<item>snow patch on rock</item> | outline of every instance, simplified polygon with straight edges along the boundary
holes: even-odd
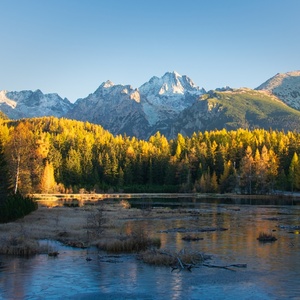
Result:
[[[280,72],[255,89],[260,90],[266,91],[271,93],[277,97],[289,106],[294,108],[300,110],[300,71],[292,71],[294,72],[283,73],[282,75]]]

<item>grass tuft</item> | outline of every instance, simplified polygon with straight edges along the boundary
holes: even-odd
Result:
[[[273,234],[264,232],[260,232],[259,235],[260,236],[256,239],[262,242],[272,242],[277,240],[277,239]]]
[[[139,229],[139,230],[131,234],[116,240],[112,240],[98,243],[97,247],[102,250],[112,253],[138,253],[146,250],[151,247],[155,247],[159,248],[161,244],[160,238],[149,238],[143,229]]]
[[[41,252],[41,250],[39,246],[39,244],[36,240],[24,238],[24,237],[11,236],[9,237],[1,240],[0,251],[1,254],[5,254],[23,256],[28,256],[37,254]]]

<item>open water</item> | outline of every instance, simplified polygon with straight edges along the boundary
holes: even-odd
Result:
[[[247,264],[247,268],[233,268],[228,269],[201,267],[192,269],[192,273],[186,270],[171,272],[171,268],[150,266],[138,261],[134,255],[111,256],[96,249],[76,249],[64,246],[54,241],[40,241],[50,245],[61,253],[56,258],[43,255],[26,258],[7,256],[0,256],[0,299],[198,299],[300,299],[300,206],[294,205],[267,204],[255,201],[255,205],[238,201],[214,201],[202,199],[192,202],[181,201],[180,208],[191,211],[187,218],[179,219],[171,215],[163,219],[151,218],[151,209],[147,220],[142,220],[136,223],[128,219],[127,230],[133,230],[135,226],[143,226],[151,236],[160,236],[163,248],[179,251],[183,248],[202,252],[212,255],[212,259],[207,262],[213,265],[223,266],[233,264]],[[172,206],[177,200],[164,202],[156,199],[143,203],[136,200],[132,203],[154,209],[156,205]],[[256,239],[261,231],[273,233],[277,241],[270,243],[261,243]],[[183,241],[182,237],[187,233],[204,239],[197,241]],[[205,228],[226,228],[226,231],[217,231],[199,232]],[[93,260],[87,261],[87,256]]]

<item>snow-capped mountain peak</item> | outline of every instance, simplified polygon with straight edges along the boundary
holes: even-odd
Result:
[[[67,99],[62,99],[59,95],[55,93],[48,94],[44,94],[39,89],[35,91],[27,90],[16,92],[18,91],[13,91],[9,92],[4,90],[0,91],[0,110],[4,113],[11,118],[16,119],[26,117],[32,117],[47,116],[51,115],[59,117],[63,116],[72,107],[72,103]]]
[[[112,81],[108,80],[102,84],[103,88],[109,88],[115,85],[114,84]]]
[[[139,91],[141,95],[141,102],[148,120],[151,125],[162,119],[168,119],[169,117],[173,117],[195,102],[198,96],[202,95],[204,90],[199,88],[191,79],[186,76],[182,76],[175,71],[173,72],[167,72],[160,78],[155,76],[153,77],[139,88]]]
[[[148,82],[142,85],[139,89],[142,94],[162,95],[169,96],[173,96],[177,94],[184,94],[187,92],[198,93],[199,95],[203,93],[203,90],[196,86],[194,82],[188,77],[186,75],[182,76],[175,71],[173,72],[167,72],[160,78],[155,76],[151,78]]]
[[[159,92],[160,95],[167,94],[184,94],[184,88],[182,84],[180,79],[183,78],[175,71],[171,73],[169,72],[165,73],[163,77],[162,78],[163,83]]]
[[[276,99],[276,113],[271,116],[266,116],[267,128],[299,129],[299,112],[289,109],[285,111],[286,105],[278,104],[278,99],[289,106],[300,110],[300,71],[277,74],[258,87],[259,92],[244,88],[236,90],[226,86],[212,91],[207,92],[196,85],[188,76],[179,74],[175,71],[166,73],[161,77],[154,76],[138,88],[134,88],[130,85],[115,84],[109,80],[102,83],[95,91],[84,98],[79,99],[73,104],[66,99],[62,99],[58,94],[45,94],[40,90],[27,90],[16,92],[0,91],[0,110],[11,119],[29,118],[52,115],[58,117],[63,117],[100,124],[114,134],[125,134],[146,139],[152,134],[159,131],[169,137],[174,137],[177,133],[190,134],[194,131],[206,129],[217,128],[229,116],[222,118],[225,109],[231,109],[237,93],[240,98],[246,97],[250,107],[255,106],[260,97],[270,100],[270,108]],[[238,119],[224,123],[227,128],[236,128],[233,126],[261,126],[262,123],[256,124],[255,118],[248,117],[244,120]],[[277,114],[277,110],[282,105],[283,114]],[[255,100],[251,105],[251,98]],[[235,103],[239,108],[239,102]]]
[[[13,109],[16,107],[17,103],[17,102],[11,99],[10,99],[6,96],[8,92],[7,90],[3,90],[1,91],[0,92],[0,106],[2,106],[2,104],[5,104]]]

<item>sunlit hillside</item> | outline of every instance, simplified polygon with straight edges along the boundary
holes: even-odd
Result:
[[[258,129],[251,131],[243,129],[232,131],[223,130],[217,131],[196,132],[188,137],[179,134],[171,141],[158,132],[146,141],[123,135],[114,136],[100,126],[85,122],[47,117],[16,121],[3,121],[0,125],[0,139],[3,152],[0,159],[6,162],[9,171],[7,175],[15,188],[24,193],[40,193],[94,191],[153,192],[208,192],[269,193],[275,190],[300,190],[300,165],[298,157],[300,150],[300,133]]]

